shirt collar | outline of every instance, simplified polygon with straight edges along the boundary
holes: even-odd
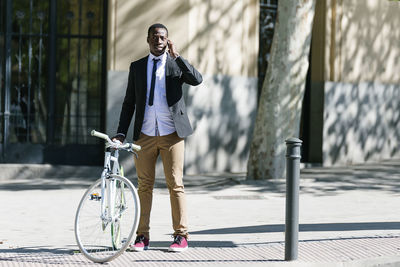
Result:
[[[156,56],[151,53],[149,55],[149,60],[152,61],[154,59],[159,59],[162,61],[160,62],[165,62],[167,57],[167,52],[164,52],[162,55],[158,56]]]

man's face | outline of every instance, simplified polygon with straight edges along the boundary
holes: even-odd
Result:
[[[156,28],[152,30],[147,38],[147,41],[149,45],[150,51],[153,55],[158,56],[164,53],[167,47],[167,43],[168,39],[167,31],[163,28]]]

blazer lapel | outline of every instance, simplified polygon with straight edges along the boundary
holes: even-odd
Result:
[[[173,73],[173,63],[172,65],[173,60],[169,54],[170,53],[167,53],[167,57],[165,70],[166,88],[166,95],[168,106],[171,106],[171,98],[174,94],[174,88],[171,88],[171,77]]]
[[[142,108],[144,108],[146,104],[147,84],[147,68],[148,56],[144,58],[143,59],[141,63],[140,61],[140,65],[138,67],[137,72],[139,79],[140,83],[138,83],[139,87],[137,92],[138,96],[138,103],[142,103]]]
[[[172,66],[171,65],[172,59],[169,54],[170,53],[167,53],[166,68],[165,70],[166,82],[168,85],[167,79],[169,79],[171,74],[171,70]]]

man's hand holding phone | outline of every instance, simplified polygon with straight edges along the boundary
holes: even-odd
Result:
[[[179,53],[176,50],[176,48],[173,42],[172,41],[168,39],[167,43],[170,55],[175,59],[175,58],[179,57]]]

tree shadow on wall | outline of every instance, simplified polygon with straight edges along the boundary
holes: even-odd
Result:
[[[216,97],[220,97],[218,103],[214,102],[213,106],[195,104],[196,90],[202,90],[202,88],[192,89],[185,93],[186,101],[194,130],[203,133],[205,128],[201,129],[198,127],[206,127],[206,135],[197,138],[195,142],[201,142],[200,145],[186,147],[196,155],[196,159],[191,161],[186,161],[186,168],[197,169],[196,173],[213,172],[231,172],[240,169],[234,164],[241,164],[246,163],[248,157],[250,140],[253,132],[253,124],[256,114],[256,81],[239,81],[232,77],[220,75],[213,77],[211,84],[214,88],[208,91],[216,90],[220,90]],[[243,100],[252,105],[250,106],[242,105],[235,90],[252,90],[252,94],[247,92],[243,94]],[[241,82],[244,88],[237,87],[237,82]],[[212,158],[212,164],[205,164],[211,160]],[[247,114],[245,117],[242,113]],[[201,146],[205,145],[206,149]]]
[[[398,47],[395,36],[389,36],[384,34],[397,35],[396,31],[387,29],[397,29],[398,20],[396,21],[398,9],[389,7],[394,3],[380,3],[373,7],[363,2],[350,2],[344,1],[342,8],[347,15],[346,21],[338,15],[339,26],[337,32],[340,43],[336,46],[338,58],[333,70],[336,80],[351,80],[352,84],[330,84],[325,95],[324,122],[325,132],[324,141],[326,146],[324,158],[333,164],[369,161],[385,158],[400,156],[400,149],[397,145],[400,141],[400,132],[396,129],[400,128],[400,86],[393,84],[385,84],[384,82],[392,83],[399,80],[398,73],[387,67],[389,60],[400,57],[400,50],[391,48]],[[347,36],[352,36],[350,47]],[[354,16],[348,16],[356,13],[364,15]],[[381,81],[381,83],[362,81]],[[345,53],[341,50],[346,48]]]
[[[231,26],[241,24],[243,19],[243,12],[234,12],[240,4],[243,11],[249,7],[249,3],[237,3],[227,6],[217,5],[211,1],[204,1],[202,17],[205,22],[202,28],[196,30],[196,34],[183,49],[189,49],[190,44],[197,43],[195,54],[197,56],[196,60],[202,69],[211,69],[212,75],[203,75],[208,79],[198,88],[189,90],[184,94],[192,120],[194,129],[204,134],[200,137],[196,137],[206,148],[199,146],[186,147],[197,156],[195,160],[187,160],[185,167],[198,173],[209,172],[227,172],[240,170],[245,170],[248,157],[250,140],[252,135],[257,106],[257,82],[255,78],[233,76],[229,73],[234,73],[237,64],[242,64],[241,73],[245,73],[244,66],[245,61],[241,60],[239,54],[237,59],[232,57],[229,51],[232,47],[226,47],[227,39],[234,38],[226,33],[234,34],[235,30]],[[196,95],[200,93],[196,90],[207,90],[209,99],[208,103],[200,104]],[[256,66],[256,59],[252,58],[248,66]],[[235,41],[236,46],[242,43]],[[198,129],[203,126],[207,129]],[[258,22],[254,18],[254,23]]]

